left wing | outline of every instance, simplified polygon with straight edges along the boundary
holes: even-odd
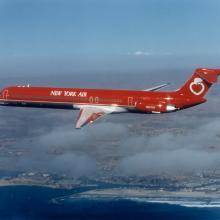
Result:
[[[169,85],[169,83],[165,83],[167,84],[162,84],[148,89],[142,90],[145,91],[155,91],[160,90],[160,89],[165,87]]]
[[[76,124],[76,128],[81,128],[81,127],[90,123],[92,123],[102,117],[113,112],[123,112],[127,111],[123,108],[111,106],[104,106],[83,105],[79,106],[74,106],[80,108],[80,110],[78,118]]]

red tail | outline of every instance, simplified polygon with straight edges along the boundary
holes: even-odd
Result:
[[[181,95],[188,96],[203,97],[207,92],[211,85],[217,82],[217,78],[219,74],[220,76],[220,69],[208,69],[198,68],[192,76],[177,92]]]

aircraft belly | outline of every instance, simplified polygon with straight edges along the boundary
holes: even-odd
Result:
[[[9,106],[21,107],[25,107],[42,108],[47,108],[64,109],[73,109],[73,107],[71,103],[54,103],[50,102],[52,103],[46,102],[38,102],[22,101],[14,101],[6,100],[8,101],[0,102],[0,105]]]

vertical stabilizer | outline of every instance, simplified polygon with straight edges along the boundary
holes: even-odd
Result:
[[[191,78],[176,92],[182,95],[200,97],[204,97],[207,92],[212,85],[213,84],[217,82],[217,78],[219,74],[220,76],[220,69],[212,69],[198,68],[194,73]]]

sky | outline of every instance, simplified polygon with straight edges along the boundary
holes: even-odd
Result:
[[[205,0],[184,0],[180,1],[172,0],[112,0],[108,1],[98,0],[40,0],[36,1],[24,0],[0,0],[0,72],[14,73],[18,74],[27,68],[30,73],[36,68],[41,72],[57,69],[61,72],[70,71],[103,71],[114,70],[125,71],[132,70],[143,71],[149,68],[157,69],[164,68],[193,68],[199,66],[219,66],[220,50],[220,30],[219,26],[220,18],[220,1],[216,0],[209,1]]]

